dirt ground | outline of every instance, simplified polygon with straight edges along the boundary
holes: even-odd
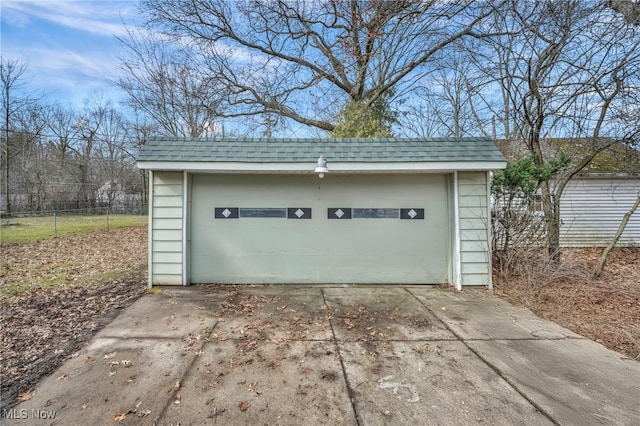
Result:
[[[564,249],[562,253],[562,264],[555,270],[531,268],[526,268],[518,275],[505,277],[494,272],[494,279],[496,294],[517,305],[525,306],[541,317],[553,321],[582,335],[635,359],[640,361],[640,248],[614,248],[610,254],[604,273],[599,279],[593,279],[592,275],[598,265],[602,249],[598,248]]]
[[[75,356],[86,341],[146,291],[147,233],[145,226],[92,233],[29,244],[3,246],[0,268],[0,373],[1,393],[0,408],[10,407],[27,397],[41,379],[55,371],[64,360]],[[543,318],[549,319],[635,359],[640,359],[640,248],[613,250],[604,274],[598,281],[590,278],[600,253],[599,249],[566,250],[563,265],[553,272],[532,270],[515,277],[496,276],[496,293],[515,304],[526,306]],[[27,287],[27,291],[17,294],[7,290],[15,287],[17,282],[41,282]],[[345,323],[362,319],[345,317]]]
[[[1,246],[0,283],[0,408],[15,405],[19,396],[26,397],[40,380],[53,372],[67,359],[74,356],[83,344],[146,291],[147,231],[146,226],[124,228],[25,244]],[[15,294],[16,283],[23,283],[18,287],[27,290],[20,294]]]

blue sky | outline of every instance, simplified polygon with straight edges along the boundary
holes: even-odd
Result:
[[[125,33],[123,22],[131,26],[139,15],[137,11],[138,0],[1,0],[0,5],[0,48],[4,60],[19,60],[26,63],[30,89],[35,92],[45,92],[48,99],[81,106],[83,99],[93,93],[100,93],[115,102],[121,101],[123,94],[109,82],[118,79],[120,72],[117,67],[120,47],[115,37]]]

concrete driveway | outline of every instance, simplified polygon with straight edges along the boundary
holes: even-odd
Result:
[[[96,336],[78,355],[72,358],[36,389],[34,397],[4,414],[6,424],[32,424],[283,425],[321,424],[334,425],[449,425],[488,424],[640,425],[640,364],[525,310],[511,306],[485,290],[454,290],[424,287],[330,287],[254,286],[233,287],[195,286],[183,288],[161,288],[157,293],[145,295]]]

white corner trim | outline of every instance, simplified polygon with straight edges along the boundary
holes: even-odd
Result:
[[[154,174],[153,170],[149,170],[148,195],[148,287],[151,288],[153,287],[153,206],[154,178]]]
[[[486,231],[487,238],[488,256],[488,281],[488,289],[493,289],[492,270],[493,272],[492,261],[492,256],[493,252],[492,243],[492,229],[491,202],[491,172],[487,170],[485,180],[486,178],[487,200],[487,207],[486,216],[487,220]]]
[[[183,174],[183,201],[182,224],[182,285],[185,286],[187,285],[187,267],[188,263],[187,252],[187,236],[188,204],[188,172],[184,171]]]
[[[458,171],[453,171],[454,201],[454,285],[457,290],[462,290],[461,261],[460,225],[459,195],[459,190]]]

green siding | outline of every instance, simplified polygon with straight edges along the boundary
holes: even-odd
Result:
[[[164,263],[171,264],[182,263],[182,253],[173,251],[171,252],[163,252],[159,251],[154,254],[154,260],[156,264]]]
[[[182,276],[173,273],[169,274],[162,274],[152,270],[154,282],[153,285],[182,285]]]
[[[183,221],[183,174],[179,172],[155,172],[153,176],[152,189],[152,219],[150,223],[151,231],[151,245],[152,249],[151,260],[151,282],[155,285],[178,285],[182,284],[183,269],[182,265],[183,235],[182,227]]]
[[[170,252],[177,253],[181,252],[182,248],[182,241],[164,241],[166,240],[159,241],[155,239],[152,244],[152,249],[154,253],[163,252]]]
[[[170,230],[181,229],[182,225],[182,218],[153,218],[153,229],[156,230],[164,229],[165,230]]]
[[[173,207],[156,208],[154,218],[156,219],[165,218],[169,219],[174,218],[181,219],[182,215],[182,206],[178,207]]]
[[[491,258],[489,234],[489,227],[487,187],[487,172],[459,172],[458,176],[460,216],[459,215],[461,275],[462,285],[476,285],[491,286]]]

